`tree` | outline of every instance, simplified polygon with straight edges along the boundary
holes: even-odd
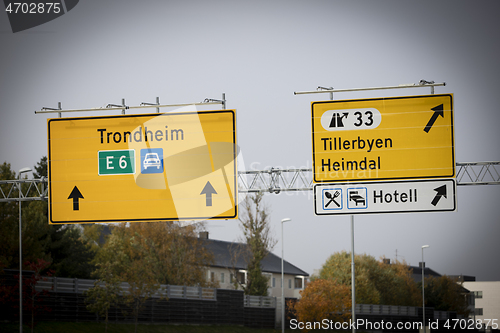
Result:
[[[45,271],[51,264],[43,259],[39,259],[35,262],[26,262],[24,266],[28,266],[31,271],[35,272],[29,277],[24,279],[23,298],[28,301],[23,303],[29,312],[30,310],[31,316],[31,332],[33,333],[35,322],[35,316],[42,312],[51,311],[51,308],[45,305],[41,305],[42,297],[48,296],[48,290],[36,290],[36,286],[39,281],[47,281],[47,277],[42,276],[42,271],[44,271],[46,276],[50,277],[54,271]]]
[[[60,246],[57,252],[59,256],[54,258],[54,268],[59,276],[76,278],[91,279],[91,272],[95,270],[95,266],[92,262],[96,254],[96,250],[92,248],[88,240],[84,238],[81,227],[75,225],[73,226],[68,226],[64,229],[64,233],[60,241]]]
[[[38,259],[34,262],[26,261],[23,265],[33,272],[32,274],[23,274],[22,303],[24,312],[28,311],[31,315],[31,320],[29,324],[32,333],[34,329],[35,321],[36,316],[44,312],[50,312],[51,308],[48,306],[43,304],[44,297],[48,296],[48,289],[39,290],[35,289],[39,281],[46,281],[52,275],[53,271],[47,269],[50,265],[50,263],[42,259]],[[0,286],[0,303],[7,304],[15,309],[19,309],[19,284],[17,283],[11,285],[2,283]],[[19,281],[20,276],[18,274],[13,277]],[[44,276],[42,276],[42,272],[45,272]]]
[[[297,316],[297,321],[305,323],[321,322],[325,319],[331,320],[335,322],[344,322],[351,318],[350,310],[351,306],[350,288],[346,284],[341,284],[334,280],[316,279],[307,285],[305,289],[301,291],[301,299],[291,306],[291,312]],[[312,327],[306,327],[304,331],[309,331]]]
[[[242,256],[247,264],[247,280],[244,288],[245,294],[250,295],[266,296],[268,287],[268,278],[262,274],[261,262],[269,253],[275,245],[276,241],[272,236],[269,223],[269,211],[262,201],[264,193],[258,193],[253,196],[249,195],[242,201],[243,212],[240,222],[240,227],[243,233],[243,242],[247,245],[233,250],[234,252],[233,257],[237,260],[238,257]]]
[[[420,306],[422,303],[422,298],[421,289],[412,277],[412,271],[409,266],[405,261],[394,260],[392,263],[388,263],[380,262],[379,264],[382,268],[382,273],[377,282],[377,289],[381,291],[381,300],[380,304],[389,305],[412,306]]]
[[[435,310],[442,311],[455,311],[459,314],[468,317],[469,313],[466,295],[465,294],[462,285],[457,282],[458,281],[445,275],[440,277],[430,277],[425,279],[425,291],[426,305],[430,307],[434,307]],[[421,289],[421,282],[420,287]]]
[[[113,268],[114,262],[109,262],[103,265],[99,265],[94,274],[101,277],[94,282],[94,287],[85,292],[87,307],[89,311],[94,312],[105,318],[105,333],[108,330],[109,314],[110,307],[117,306],[120,302],[120,296],[122,292],[121,286],[121,282],[118,276],[113,275]]]
[[[37,165],[34,166],[35,171],[33,171],[33,175],[35,179],[36,178],[48,177],[48,161],[47,156],[43,156],[37,164]]]
[[[355,255],[356,302],[363,304],[379,304],[380,300],[380,293],[371,282],[371,274],[373,274],[373,268],[376,268],[376,262],[375,258],[365,255]],[[333,280],[342,285],[351,286],[351,254],[345,251],[341,251],[330,256],[320,270],[319,278]]]
[[[206,278],[206,267],[213,262],[213,255],[204,248],[200,239],[196,237],[196,231],[200,228],[193,225],[183,227],[179,222],[152,222],[144,223],[121,224],[113,227],[111,235],[97,253],[94,262],[98,268],[95,273],[99,278],[110,283],[112,277],[129,284],[128,292],[123,298],[124,303],[130,307],[137,327],[139,314],[143,309],[146,301],[152,297],[159,289],[161,284],[192,285],[206,286],[210,284]],[[110,295],[99,294],[99,290],[95,289],[95,298],[89,301],[99,304],[106,302],[98,297],[106,298]]]
[[[356,302],[362,304],[402,305],[407,306],[418,306],[421,302],[421,295],[417,284],[412,278],[409,266],[404,262],[397,261],[392,264],[387,264],[377,260],[372,256],[364,254],[360,255],[355,255],[355,272],[356,294]],[[351,254],[345,251],[334,254],[328,258],[320,271],[319,279],[329,279],[348,286],[351,286]]]
[[[125,228],[119,228],[123,235],[130,240],[130,250],[132,254],[141,260],[141,265],[151,271],[158,283],[176,285],[184,285],[215,286],[206,279],[206,267],[213,263],[213,254],[207,251],[203,245],[202,241],[197,237],[197,233],[204,227],[198,224],[183,226],[177,222],[152,222],[150,223],[134,223]],[[115,229],[112,234],[119,231]]]
[[[18,226],[18,222],[19,210],[17,202],[13,201],[9,202],[0,202],[0,265],[2,265],[6,268],[12,268],[16,263],[19,267],[18,258],[19,239]],[[11,164],[4,162],[0,167],[0,180],[12,180],[16,178],[15,173],[11,168]],[[18,193],[17,188],[12,188],[12,185],[8,184],[1,184],[1,189],[4,193],[8,193],[11,189],[14,191],[13,196]]]
[[[94,255],[83,237],[79,228],[60,225],[48,225],[48,205],[46,201],[31,201],[22,203],[22,232],[23,260],[34,262],[38,259],[42,259],[51,263],[56,275],[77,278],[89,278],[93,267],[90,263]],[[19,207],[16,201],[0,203],[0,263],[6,268],[18,269],[19,265]],[[0,167],[0,179],[11,180],[17,178],[8,163],[4,162]],[[34,177],[38,178],[47,174],[47,158],[43,156],[35,167]],[[5,193],[12,191],[11,196],[15,197],[18,192],[17,188],[13,188],[8,184],[3,184],[1,189]]]
[[[119,281],[128,282],[129,286],[123,298],[123,302],[131,307],[135,325],[135,331],[137,331],[138,317],[147,299],[151,297],[159,288],[159,283],[155,280],[149,264],[150,259],[142,257],[143,251],[139,248],[131,229],[123,224],[114,228],[112,234],[96,258],[96,266],[99,268],[94,272],[102,280],[114,286],[114,283]],[[96,287],[88,296],[88,302],[96,304],[91,308],[106,314],[111,304],[106,304],[110,301],[114,300],[114,292],[106,293]]]

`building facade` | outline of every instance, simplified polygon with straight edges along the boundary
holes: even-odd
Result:
[[[475,297],[475,308],[474,313],[470,316],[477,320],[480,320],[483,324],[487,324],[488,320],[492,320],[489,325],[490,329],[496,322],[497,328],[500,328],[500,281],[464,281],[463,286],[472,292]]]
[[[207,268],[207,277],[210,281],[217,282],[222,289],[241,289],[241,285],[245,286],[247,279],[247,264],[242,253],[246,252],[246,244],[209,239],[207,233],[203,233],[199,236],[204,240],[204,246],[214,254],[214,264]],[[309,274],[297,267],[287,261],[283,261],[284,283],[284,294],[285,298],[300,298],[300,291],[305,288]],[[281,258],[270,252],[262,261],[261,264],[263,274],[268,277],[268,296],[281,297]]]

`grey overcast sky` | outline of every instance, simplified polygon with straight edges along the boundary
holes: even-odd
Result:
[[[236,1],[84,0],[66,14],[50,22],[19,33],[12,33],[5,11],[0,14],[0,162],[8,161],[14,170],[35,165],[47,152],[47,116],[33,113],[43,107],[56,107],[60,101],[64,109],[99,107],[109,103],[120,104],[123,97],[128,105],[153,102],[158,95],[162,104],[199,102],[206,98],[219,98],[225,92],[229,107],[237,110],[237,135],[247,170],[261,170],[273,167],[289,168],[312,167],[310,102],[328,99],[328,95],[293,95],[294,91],[315,90],[318,85],[339,88],[355,88],[417,83],[422,79],[446,83],[446,87],[436,87],[436,93],[454,93],[456,162],[500,161],[500,116],[497,98],[500,85],[499,1],[350,1],[328,0],[292,1],[271,0]],[[478,280],[500,280],[500,186],[458,186],[458,210],[454,212],[364,215],[355,217],[355,252],[392,258],[403,259],[413,265],[419,265],[422,244],[431,245],[425,252],[427,265],[442,274],[463,274],[476,276]],[[280,241],[280,219],[293,218],[285,227],[285,259],[311,274],[334,252],[350,249],[350,217],[314,216],[312,193],[266,194],[265,199],[271,210],[271,222],[275,237]],[[233,241],[241,235],[237,221],[213,221],[206,223],[211,238]],[[337,93],[335,99],[429,94],[429,88],[414,88],[373,92]],[[281,240],[273,251],[281,255]],[[89,114],[78,113],[63,116],[84,116]]]

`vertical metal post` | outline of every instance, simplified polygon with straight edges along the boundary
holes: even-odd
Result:
[[[159,105],[160,105],[159,98],[160,97],[156,97],[156,104]],[[157,114],[158,113],[160,113],[160,109],[158,106],[156,109]]]
[[[22,214],[21,205],[22,201],[20,200],[21,198],[21,183],[20,181],[21,177],[21,173],[19,173],[19,228],[19,310],[19,319],[20,323],[19,326],[19,332],[22,333],[23,331],[23,327],[22,306]]]
[[[423,326],[423,332],[426,333],[425,313],[425,304],[424,279],[424,275],[425,265],[423,257],[424,248],[422,246],[422,268],[421,266],[422,272],[422,296],[423,300],[422,309],[423,322],[422,320]]]
[[[21,181],[21,177],[22,173],[33,171],[28,167],[25,168],[21,169],[20,168],[18,177],[19,181],[18,183],[19,195],[19,304],[20,324],[19,329],[21,333],[23,332],[23,325],[22,306],[23,302],[22,301],[22,212],[21,205],[22,201],[21,200],[22,194]]]
[[[122,113],[124,116],[125,112],[125,100],[126,99],[122,98],[122,105],[124,108],[122,109]]]
[[[226,102],[225,93],[222,93],[222,109],[226,109]]]
[[[351,317],[352,323],[355,323],[356,318],[355,313],[355,308],[356,304],[355,299],[355,265],[354,242],[354,215],[351,215],[350,219],[351,225],[351,295],[351,304],[352,302],[351,310],[352,314]],[[352,325],[352,333],[356,332],[355,325]],[[333,100],[333,92],[330,92],[330,100]],[[329,89],[333,90],[333,86]]]
[[[58,102],[58,109],[61,110],[62,110],[62,107],[61,102]],[[58,117],[61,118],[62,118],[62,113],[60,112],[58,112]]]
[[[355,264],[354,243],[354,215],[351,215],[351,273],[352,295],[352,323],[355,323],[356,320],[355,311],[356,304],[355,299]],[[353,333],[356,331],[355,326],[354,324],[352,327],[352,331]]]
[[[422,294],[423,302],[422,306],[423,324],[423,332],[426,333],[425,313],[425,301],[424,282],[424,273],[425,269],[424,254],[424,249],[429,247],[429,245],[423,245],[421,251],[422,249],[422,268],[421,266],[422,272]]]
[[[292,220],[289,218],[285,218],[281,220],[281,239],[282,245],[281,266],[281,304],[281,313],[282,329],[282,333],[286,332],[285,331],[285,307],[284,286],[284,243],[283,224]]]

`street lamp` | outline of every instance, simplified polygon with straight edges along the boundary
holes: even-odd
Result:
[[[288,222],[292,220],[289,218],[285,218],[281,220],[281,237],[282,245],[281,266],[281,293],[282,313],[282,332],[284,333],[285,321],[285,308],[284,287],[284,243],[283,230],[283,226],[284,222]]]
[[[24,332],[23,331],[22,304],[22,224],[21,201],[21,181],[20,183],[22,173],[31,172],[31,168],[27,167],[19,170],[19,177],[18,175],[19,183],[18,182],[19,190],[19,305],[20,309],[19,310],[20,316],[19,318],[20,322],[19,327],[20,333]]]
[[[424,272],[425,268],[424,255],[424,249],[429,247],[429,245],[424,245],[420,248],[422,248],[422,268],[421,266],[422,272],[422,291],[423,305],[422,309],[423,317],[423,332],[426,333],[425,314],[425,302],[424,283]]]

